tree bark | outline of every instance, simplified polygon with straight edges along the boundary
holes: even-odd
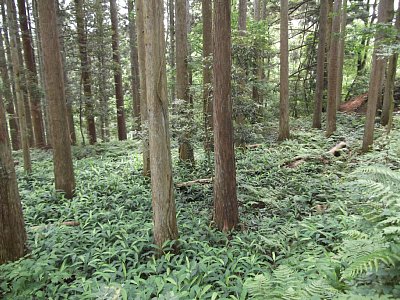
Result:
[[[130,51],[131,73],[131,85],[132,93],[133,117],[136,130],[140,130],[140,91],[139,93],[140,87],[139,77],[138,54],[137,41],[136,28],[136,24],[134,12],[134,0],[128,0],[129,29],[130,45]]]
[[[289,63],[288,59],[289,55],[288,40],[288,0],[281,0],[281,9],[280,13],[281,17],[280,22],[280,110],[279,131],[279,135],[278,140],[282,141],[289,138],[290,134],[289,129],[289,78],[288,80],[289,72]]]
[[[64,82],[66,98],[66,104],[68,124],[70,140],[72,145],[76,145],[76,135],[74,123],[73,112],[73,107],[72,109],[73,102],[72,98],[70,94],[70,90],[68,76],[66,68],[63,68],[64,76]],[[62,53],[62,59],[63,65],[66,66],[66,53],[63,34],[62,35],[63,29],[63,25],[64,21],[61,10],[59,0],[56,0],[57,8],[57,22],[60,41],[60,46]]]
[[[190,111],[189,87],[188,60],[188,51],[187,28],[187,13],[186,0],[176,0],[176,13],[175,11],[176,19],[176,95],[178,100],[183,101],[179,105],[183,107],[183,114],[182,118],[186,120],[191,120]],[[180,135],[179,156],[180,160],[184,162],[193,163],[194,161],[194,156],[193,149],[190,143],[190,133],[185,129]]]
[[[343,0],[343,7],[341,11],[341,22],[340,37],[338,49],[339,54],[338,55],[338,79],[337,83],[338,85],[337,90],[336,109],[339,110],[340,105],[342,101],[342,97],[343,77],[344,62],[345,46],[346,35],[347,15],[347,0]]]
[[[33,133],[33,127],[32,122],[30,101],[27,89],[27,85],[26,78],[24,71],[24,61],[22,53],[21,43],[18,29],[18,25],[16,7],[14,0],[7,0],[8,23],[10,31],[10,39],[15,41],[16,53],[18,57],[18,61],[19,65],[18,67],[19,85],[19,89],[21,90],[25,112],[26,126],[28,134],[29,146],[32,147],[35,145],[35,141]],[[14,60],[12,60],[12,61],[14,65]],[[16,77],[14,81],[17,81]],[[19,107],[17,109],[19,112]]]
[[[385,60],[378,58],[377,52],[383,36],[382,32],[378,31],[375,36],[374,51],[372,59],[372,64],[370,77],[370,81],[368,93],[368,97],[366,119],[364,130],[363,142],[362,149],[363,152],[367,152],[373,144],[374,132],[374,127],[376,112],[378,98],[381,91],[381,85],[382,79],[384,75],[385,64]],[[384,23],[386,19],[386,8],[389,0],[381,0],[379,4],[378,11],[378,24]]]
[[[16,91],[17,103],[17,107],[19,119],[20,135],[23,153],[24,167],[25,172],[30,173],[31,171],[30,144],[29,134],[26,115],[29,114],[29,102],[28,105],[28,110],[27,108],[23,92],[21,85],[22,80],[21,65],[20,57],[18,52],[17,39],[18,37],[17,32],[16,19],[15,21],[16,13],[12,10],[16,7],[13,5],[12,0],[7,0],[7,7],[8,23],[10,26],[10,42],[11,56],[12,60]]]
[[[31,35],[28,24],[28,19],[25,4],[25,0],[17,0],[18,5],[19,19],[22,36],[24,58],[27,70],[26,72],[26,76],[30,100],[30,104],[33,128],[33,132],[35,141],[35,146],[38,148],[43,148],[46,146],[43,122],[42,109],[41,105],[40,92],[38,81],[36,65]]]
[[[238,224],[239,219],[236,186],[236,174],[232,116],[231,78],[231,1],[223,0],[214,0],[214,19],[213,17],[214,30],[213,51],[214,55],[213,65],[214,77],[213,81],[214,87],[214,104],[213,108],[214,124],[214,132],[215,172],[214,195],[214,222],[218,229],[224,232],[231,230]]]
[[[68,125],[66,106],[63,66],[59,41],[59,37],[57,27],[55,0],[40,0],[38,3],[39,23],[41,34],[41,41],[43,49],[43,55],[46,95],[49,107],[49,114],[52,138],[53,152],[53,160],[55,180],[55,190],[64,192],[66,198],[72,198],[74,193],[75,185],[75,180],[74,176]]]
[[[90,62],[89,61],[87,47],[87,40],[85,30],[85,18],[83,6],[84,0],[75,0],[76,15],[77,29],[77,34],[79,46],[80,59],[81,63],[81,70],[83,86],[84,94],[85,112],[87,124],[87,129],[89,137],[89,143],[94,145],[97,141],[96,130],[94,114],[94,102],[92,93],[91,72]]]
[[[398,57],[397,51],[390,56],[388,65],[386,82],[385,86],[384,97],[381,120],[381,125],[385,126],[391,124],[391,120],[393,116],[394,98],[394,85],[396,74],[397,65]],[[395,29],[400,32],[400,5],[398,7],[395,24]],[[388,132],[390,132],[392,126],[388,126]],[[400,40],[399,36],[397,34],[397,42],[399,42]]]
[[[172,70],[170,88],[170,94],[172,104],[174,102],[176,97],[175,82],[175,62],[175,8],[175,0],[168,0],[169,22],[169,44],[170,48],[169,55],[169,62],[171,70]]]
[[[10,261],[16,260],[22,257],[25,252],[25,245],[27,237],[25,230],[22,209],[18,191],[17,180],[10,146],[5,113],[2,96],[0,93],[0,205],[1,209],[0,218],[0,265]]]
[[[238,27],[239,33],[240,35],[244,35],[246,33],[247,29],[247,0],[239,0],[239,6],[238,8],[239,12]]]
[[[143,176],[150,176],[150,158],[148,130],[148,119],[147,98],[146,75],[146,55],[144,35],[144,15],[143,0],[136,0],[137,22],[138,50],[138,56],[140,79],[140,99],[141,121],[141,128],[144,133],[142,149],[143,155]]]
[[[166,72],[165,45],[163,19],[163,0],[146,0],[143,2],[144,14],[144,30],[146,58],[146,80],[147,98],[149,117],[149,135],[151,178],[154,234],[155,243],[160,249],[167,240],[176,240],[178,237],[178,232],[176,220],[176,212],[173,188],[172,169],[170,146],[169,125]]]
[[[326,49],[327,31],[328,19],[328,0],[321,0],[320,4],[319,27],[318,51],[317,56],[316,84],[316,88],[314,102],[313,127],[320,129],[321,125],[322,107],[324,90],[324,79],[325,69]]]
[[[332,29],[330,42],[330,46],[328,68],[328,92],[327,115],[327,121],[326,136],[328,137],[332,135],[336,130],[336,113],[337,109],[336,104],[338,96],[338,67],[339,45],[340,23],[341,0],[335,0],[334,4],[333,13]]]
[[[210,151],[213,147],[213,139],[212,135],[213,125],[213,101],[212,78],[212,55],[213,57],[212,48],[212,0],[202,0],[203,33],[203,108],[204,122],[205,138],[204,147],[205,151]]]
[[[2,92],[4,96],[5,100],[6,109],[8,116],[9,125],[11,137],[12,146],[13,150],[19,150],[20,148],[19,130],[18,121],[18,117],[15,110],[14,103],[13,95],[11,89],[11,84],[8,72],[7,62],[4,49],[3,36],[0,30],[0,66],[1,78],[3,82],[3,87]]]
[[[117,117],[118,139],[121,140],[127,140],[127,133],[125,120],[124,101],[123,97],[122,74],[121,65],[120,61],[119,44],[118,14],[118,12],[116,0],[110,0],[111,25],[112,33],[112,47],[113,51],[114,73],[115,93],[116,99]]]

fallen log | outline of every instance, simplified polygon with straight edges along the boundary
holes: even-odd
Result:
[[[328,153],[336,157],[340,156],[341,152],[341,148],[342,149],[347,147],[347,144],[343,141],[339,143],[329,150]]]
[[[206,178],[202,179],[199,179],[191,181],[179,183],[178,183],[174,185],[178,188],[189,187],[196,184],[212,184],[213,182],[213,178]]]
[[[62,226],[75,227],[80,225],[80,222],[76,221],[64,221],[66,222],[59,223],[47,224],[35,226],[31,227],[32,232],[33,231],[37,231],[46,229],[52,227],[58,226]]]

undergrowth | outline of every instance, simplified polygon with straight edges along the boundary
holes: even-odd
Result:
[[[156,250],[152,242],[152,218],[149,180],[141,175],[140,141],[119,142],[74,148],[74,163],[77,185],[76,197],[71,201],[53,192],[51,152],[36,151],[32,153],[34,169],[29,177],[24,175],[21,166],[17,170],[29,241],[29,254],[19,261],[0,266],[0,298],[11,299],[240,299],[400,299],[400,198],[400,133],[395,130],[388,136],[379,128],[374,151],[364,155],[360,154],[363,120],[357,117],[339,115],[339,131],[328,140],[319,130],[310,130],[310,124],[300,120],[295,121],[292,139],[277,145],[272,134],[264,138],[262,146],[248,151],[237,150],[237,177],[241,224],[238,230],[226,236],[215,230],[212,223],[212,187],[208,185],[197,185],[176,190],[177,215],[180,234],[180,254],[169,253],[170,243],[164,246],[165,255],[156,259]],[[198,154],[195,167],[191,170],[179,164],[174,150],[174,182],[211,177],[213,166],[204,154]],[[340,141],[345,141],[348,145],[338,158],[325,153]],[[304,162],[292,168],[289,162],[301,157]],[[79,221],[80,226],[62,226],[64,221]],[[20,153],[15,158],[21,160]]]

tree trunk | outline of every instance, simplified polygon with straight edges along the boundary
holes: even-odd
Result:
[[[1,209],[0,218],[0,265],[10,261],[16,260],[22,257],[25,252],[25,243],[27,238],[25,230],[22,209],[18,191],[17,180],[10,146],[5,113],[2,96],[0,93],[0,205]]]
[[[165,48],[163,17],[163,0],[144,0],[143,4],[144,12],[144,30],[146,58],[146,77],[147,99],[149,115],[149,134],[150,156],[152,199],[155,243],[160,249],[167,240],[177,240],[178,234],[173,187],[169,129],[166,71]]]
[[[382,109],[381,124],[384,126],[388,125],[391,120],[393,116],[394,96],[394,84],[396,75],[396,71],[398,58],[398,53],[396,52],[390,56],[388,65],[386,82],[385,86],[384,95],[383,107]],[[399,6],[397,13],[395,24],[395,29],[400,32],[400,6]],[[399,36],[397,36],[397,42],[400,42]],[[391,126],[388,126],[388,132],[390,132]]]
[[[280,15],[281,13],[280,26],[280,110],[279,131],[279,135],[278,140],[282,141],[289,138],[290,134],[289,129],[289,78],[288,80],[289,72],[289,63],[288,58],[289,54],[288,41],[288,0],[281,0],[281,8]]]
[[[179,100],[183,102],[178,105],[184,108],[182,118],[189,121],[192,120],[189,110],[190,110],[188,64],[188,51],[187,28],[187,15],[186,0],[176,0],[176,43],[176,93],[178,101]],[[179,157],[182,162],[194,163],[194,156],[193,149],[190,143],[190,133],[185,129],[181,134],[180,138],[179,153]]]
[[[120,61],[119,44],[118,18],[118,12],[116,0],[110,0],[111,25],[112,33],[112,42],[114,69],[115,97],[116,96],[117,119],[118,137],[119,140],[127,140],[127,133],[125,120],[124,101],[123,97],[122,74],[121,65]]]
[[[12,146],[13,150],[20,150],[19,130],[18,121],[18,117],[15,110],[14,103],[13,95],[11,89],[11,84],[7,68],[7,63],[4,49],[3,36],[0,30],[0,66],[1,78],[3,82],[3,87],[2,92],[5,99],[6,109],[8,116],[9,125],[11,137]]]
[[[81,70],[84,94],[85,112],[87,123],[87,127],[89,138],[89,143],[94,145],[97,141],[95,121],[94,114],[94,102],[92,93],[91,74],[91,69],[89,60],[88,56],[87,45],[87,40],[85,30],[85,16],[84,12],[83,5],[84,0],[75,0],[76,11],[77,33],[78,40],[81,65]]]
[[[342,97],[343,75],[344,64],[345,44],[346,36],[347,14],[347,0],[343,0],[343,7],[341,11],[341,22],[340,37],[338,49],[339,54],[338,55],[338,79],[337,83],[338,85],[337,90],[336,109],[338,110],[342,101]]]
[[[143,153],[143,176],[150,176],[150,155],[149,148],[148,125],[147,95],[146,78],[146,55],[144,35],[144,17],[143,0],[136,0],[137,22],[138,50],[138,57],[140,77],[140,99],[141,121],[141,127],[144,132],[142,151]]]
[[[140,130],[140,95],[139,91],[140,89],[139,76],[138,55],[137,40],[135,20],[134,9],[134,0],[128,0],[129,29],[130,45],[130,51],[131,73],[131,81],[132,97],[133,115],[134,123],[135,125],[133,129]]]
[[[332,135],[336,130],[336,112],[337,110],[336,105],[338,90],[338,59],[340,26],[340,22],[341,0],[335,0],[334,4],[333,13],[332,29],[330,42],[330,46],[328,68],[328,92],[327,115],[327,121],[326,136],[328,137]]]
[[[17,107],[19,119],[19,124],[21,136],[20,135],[22,145],[24,165],[24,169],[27,173],[31,172],[30,144],[29,133],[27,123],[27,119],[26,115],[30,113],[26,106],[22,88],[21,89],[22,76],[20,66],[21,68],[20,56],[18,55],[17,38],[17,29],[15,17],[16,17],[16,13],[12,11],[15,7],[13,5],[12,0],[7,1],[8,24],[10,24],[10,45],[13,68],[14,77],[15,81],[17,102]]]
[[[18,29],[18,25],[16,7],[14,0],[7,0],[8,23],[10,30],[10,39],[15,41],[16,49],[16,53],[18,57],[18,61],[19,65],[18,67],[19,71],[19,88],[22,92],[23,102],[25,109],[25,114],[27,130],[28,134],[29,146],[32,147],[35,145],[35,141],[34,137],[33,132],[30,103],[27,87],[26,77],[24,71],[25,71],[20,38]],[[17,81],[16,77],[14,81]],[[19,108],[16,109],[19,111]]]
[[[175,84],[175,57],[175,4],[175,0],[168,0],[169,22],[169,45],[170,43],[169,61],[170,67],[172,71],[171,77],[170,90],[170,94],[172,104],[174,102],[176,97]]]
[[[247,29],[247,0],[239,0],[239,6],[238,8],[239,12],[238,27],[239,33],[240,35],[244,35],[246,33]]]
[[[377,31],[375,38],[374,51],[372,60],[372,64],[370,77],[370,81],[368,93],[368,97],[366,119],[364,130],[363,143],[362,148],[363,152],[367,152],[373,144],[374,131],[374,127],[376,112],[378,98],[381,91],[381,85],[382,79],[384,75],[385,64],[385,60],[379,58],[377,52],[383,36],[382,32]],[[381,0],[379,4],[378,11],[378,24],[384,23],[386,19],[386,8],[390,0]]]
[[[316,82],[313,122],[313,128],[321,128],[322,107],[324,90],[324,78],[325,70],[326,48],[328,17],[328,0],[321,0],[320,4],[319,27],[319,33],[318,48],[317,59]]]
[[[205,140],[204,147],[205,151],[210,151],[213,147],[213,140],[212,136],[213,124],[213,101],[212,78],[212,0],[202,0],[203,33],[203,110],[204,120]]]
[[[68,76],[67,72],[65,67],[63,68],[64,76],[64,82],[66,98],[66,104],[68,124],[70,140],[72,145],[76,145],[76,135],[73,116],[73,111],[72,106],[73,102],[73,98],[70,94],[70,90]],[[59,0],[56,0],[57,6],[57,22],[60,41],[60,46],[62,53],[62,61],[64,66],[66,66],[66,56],[65,51],[64,38],[62,33],[64,20],[61,13]]]
[[[26,9],[25,4],[25,0],[17,0],[18,6],[19,17],[20,27],[22,35],[23,47],[24,58],[27,70],[26,75],[27,82],[30,99],[30,104],[33,128],[33,132],[35,141],[35,146],[39,148],[44,148],[46,144],[44,130],[40,95],[35,58],[33,50],[32,39],[28,25],[28,21]]]
[[[64,192],[66,198],[72,198],[75,187],[75,181],[74,176],[68,125],[65,94],[63,66],[59,41],[59,37],[57,29],[56,8],[54,0],[40,0],[38,3],[39,23],[41,34],[41,41],[43,49],[43,57],[45,76],[45,81],[46,95],[49,107],[49,114],[52,138],[53,152],[53,158],[55,181],[55,189]]]
[[[215,171],[214,194],[214,221],[219,230],[226,232],[233,229],[239,222],[236,186],[236,174],[232,116],[231,78],[231,1],[223,0],[214,0],[214,16],[213,20],[214,28],[213,53],[214,53],[213,67],[214,81],[214,104],[213,108],[214,124],[214,131]]]

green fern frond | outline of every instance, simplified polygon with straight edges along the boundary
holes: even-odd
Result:
[[[259,274],[254,277],[254,278],[246,280],[244,286],[247,290],[252,299],[256,300],[261,299],[259,300],[265,299],[266,296],[270,295],[272,287],[271,276],[268,274]]]
[[[308,284],[307,285],[304,289],[305,294],[309,297],[306,298],[310,298],[317,295],[323,297],[323,299],[332,299],[337,295],[339,294],[339,291],[334,288],[328,284],[325,280],[321,279],[319,280],[313,281]]]
[[[387,184],[396,185],[400,185],[400,172],[398,171],[391,170],[390,168],[384,166],[374,165],[375,166],[371,166],[360,168],[354,172],[360,174],[367,174],[367,177],[375,179],[377,181],[382,182],[386,182]]]
[[[400,256],[393,253],[387,249],[383,249],[376,251],[361,257],[354,261],[343,273],[342,279],[352,279],[361,274],[366,272],[373,271],[377,272],[381,265],[389,266],[390,265],[395,265],[396,261],[400,261]]]

